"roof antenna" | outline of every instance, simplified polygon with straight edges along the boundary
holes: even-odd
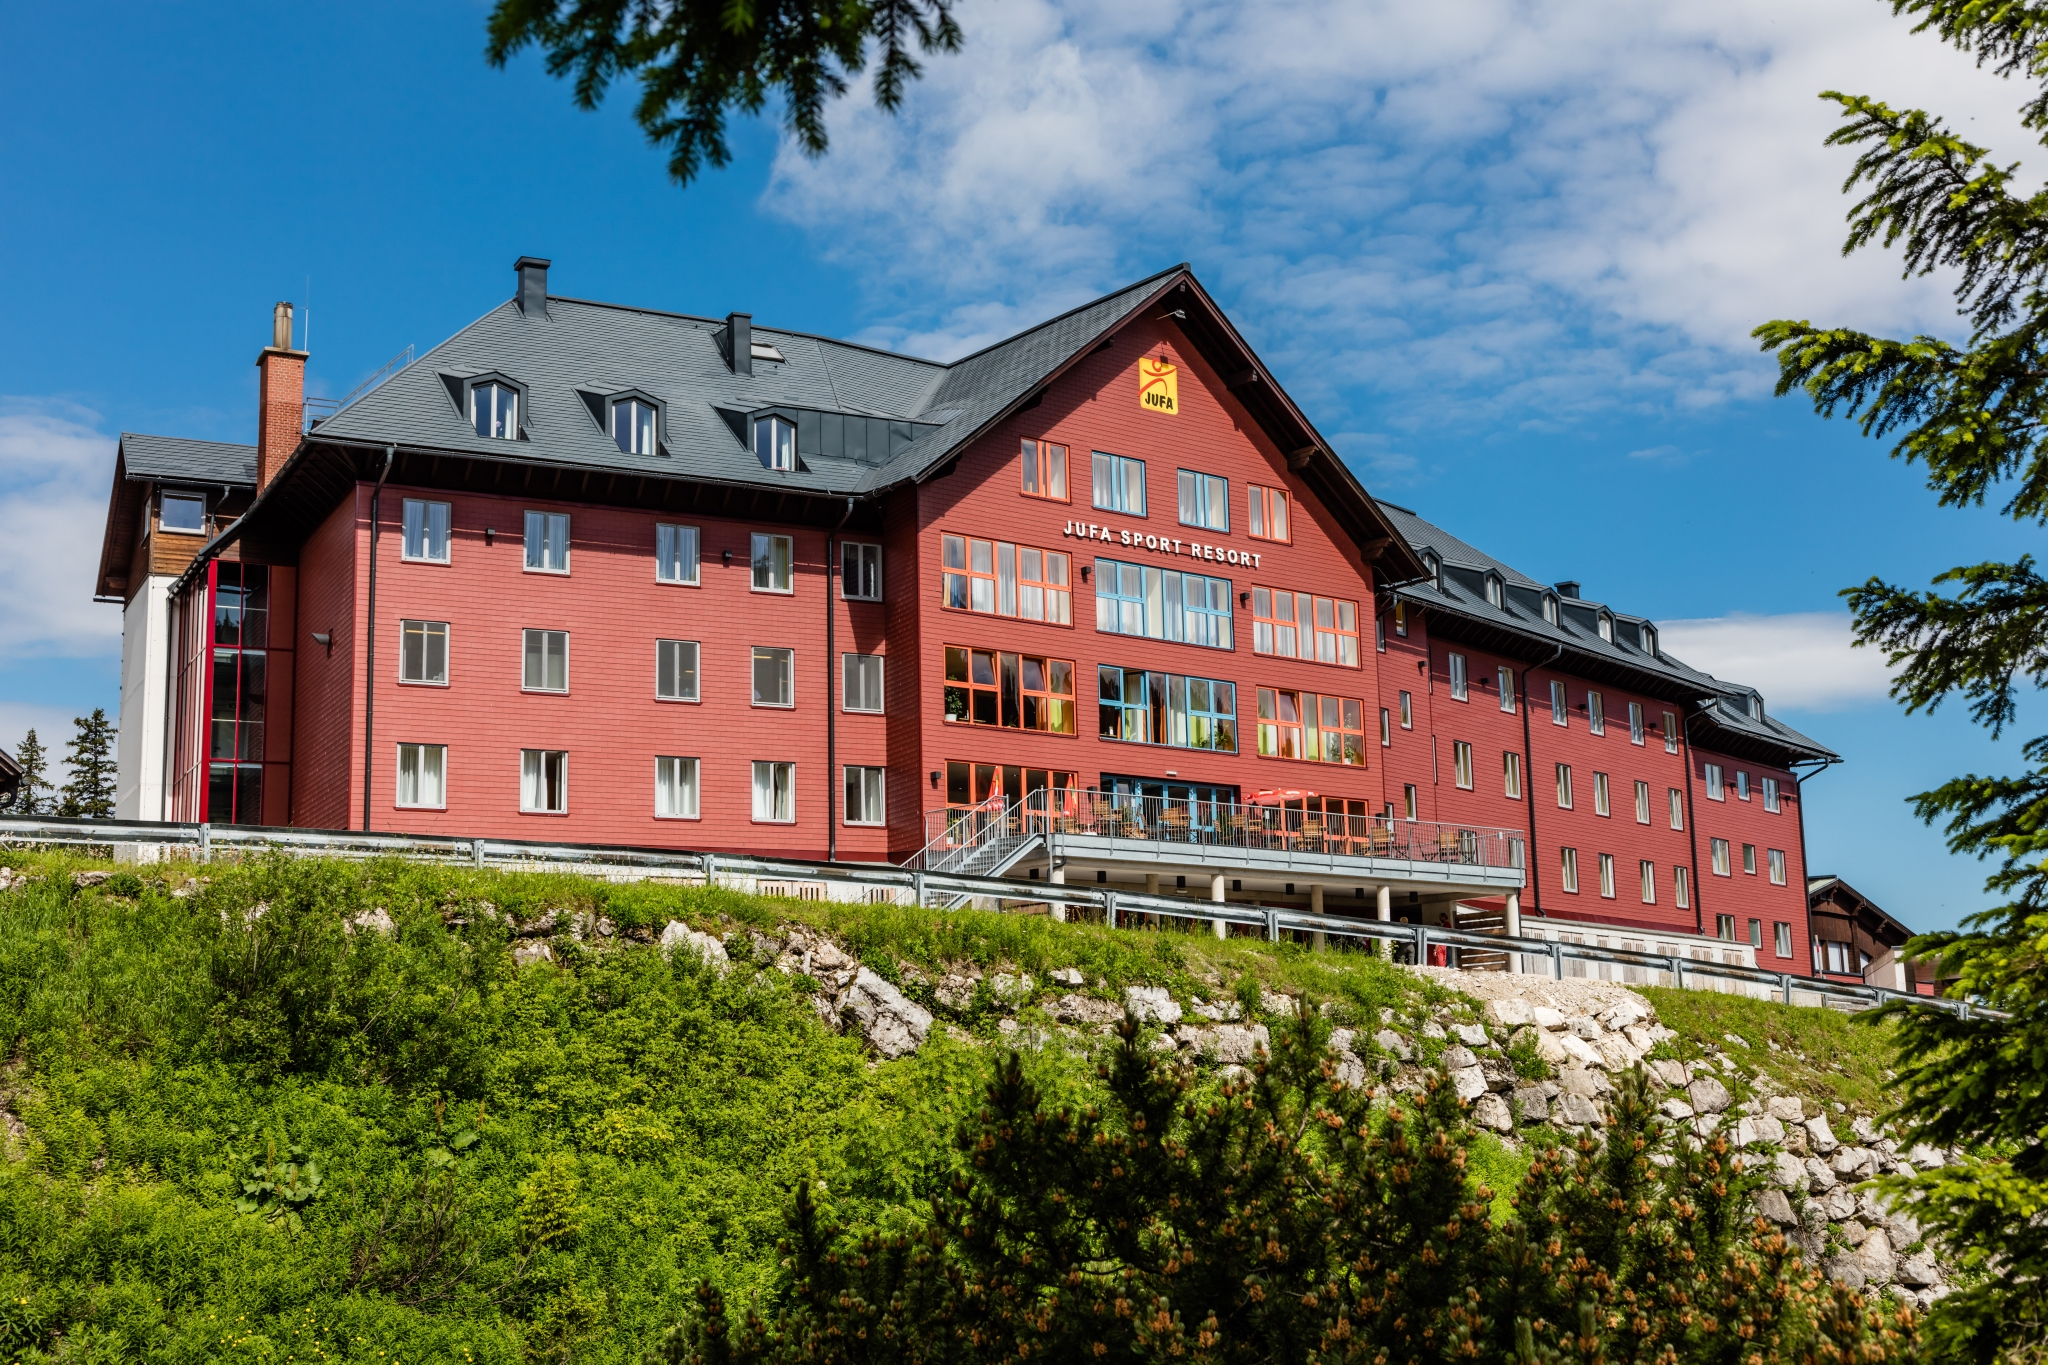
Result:
[[[309,273],[306,277],[306,304],[301,349],[310,353],[310,315],[311,311],[310,298],[310,277]]]

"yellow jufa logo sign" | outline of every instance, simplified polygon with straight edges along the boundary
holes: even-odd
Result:
[[[1178,411],[1177,388],[1177,367],[1163,359],[1141,358],[1138,369],[1140,404],[1146,409],[1167,414],[1174,414]]]

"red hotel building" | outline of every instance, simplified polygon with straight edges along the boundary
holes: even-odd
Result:
[[[793,331],[549,296],[546,261],[521,259],[515,296],[363,395],[308,421],[286,306],[262,355],[263,414],[256,448],[124,436],[99,591],[128,605],[122,727],[158,738],[123,748],[123,816],[709,849],[819,859],[905,862],[937,838],[955,866],[1022,879],[1041,875],[1442,922],[1494,912],[1735,940],[1768,969],[1810,971],[1797,768],[1835,756],[1768,717],[1757,694],[1692,670],[1659,649],[1654,625],[1529,578],[1364,489],[1182,265],[947,365]],[[1022,800],[1039,825],[983,819]]]

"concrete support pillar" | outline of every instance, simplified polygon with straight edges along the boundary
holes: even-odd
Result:
[[[1377,919],[1382,922],[1392,922],[1392,898],[1393,892],[1391,886],[1383,885],[1378,888],[1376,903]],[[1391,958],[1392,954],[1392,940],[1380,940],[1379,951],[1381,956]]]
[[[1310,903],[1309,907],[1312,914],[1321,915],[1325,913],[1324,894],[1324,887],[1318,883],[1309,887]],[[1324,950],[1327,945],[1327,936],[1322,930],[1316,930],[1311,933],[1311,946],[1313,950]]]
[[[1065,868],[1060,865],[1054,865],[1048,873],[1051,885],[1062,886],[1066,884]],[[1049,908],[1050,917],[1057,922],[1065,922],[1067,918],[1067,906],[1058,902],[1051,902]]]
[[[1156,873],[1146,873],[1145,878],[1145,890],[1147,895],[1158,895],[1160,891],[1160,876]]]
[[[1511,938],[1518,938],[1522,935],[1519,890],[1511,890],[1506,895],[1505,932]],[[1508,970],[1513,973],[1519,973],[1523,970],[1520,953],[1509,953],[1508,958]]]
[[[1226,900],[1225,889],[1225,878],[1220,874],[1211,876],[1211,901],[1217,903],[1222,903]],[[1227,938],[1229,933],[1228,922],[1219,919],[1212,922],[1215,935],[1218,939]]]

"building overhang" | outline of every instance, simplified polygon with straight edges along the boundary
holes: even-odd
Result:
[[[1326,896],[1351,897],[1354,889],[1363,888],[1369,898],[1382,886],[1429,896],[1485,897],[1519,891],[1526,881],[1524,870],[1508,866],[1491,867],[1457,862],[1363,856],[1294,849],[1233,847],[1089,834],[1057,834],[1054,853],[1072,885],[1086,883],[1100,870],[1110,879],[1151,874],[1189,877],[1190,888],[1217,875],[1242,885],[1229,891],[1232,896],[1307,894],[1309,886],[1324,886]],[[1011,867],[1009,877],[1030,877],[1030,862]]]

